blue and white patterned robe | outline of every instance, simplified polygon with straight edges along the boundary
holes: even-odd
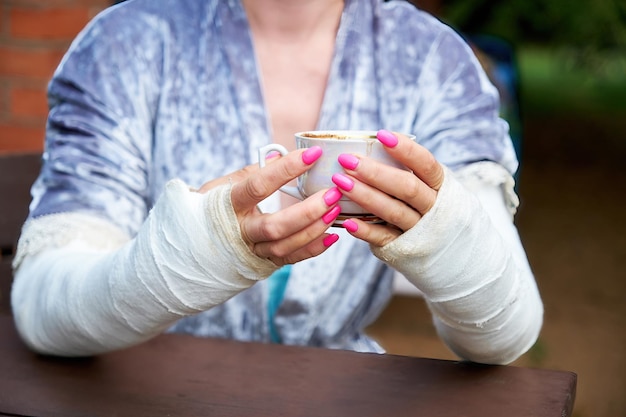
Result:
[[[69,211],[89,212],[109,220],[133,237],[168,180],[176,177],[195,187],[257,161],[257,148],[273,141],[259,80],[260,75],[245,13],[239,0],[133,0],[105,10],[91,22],[72,45],[49,85],[50,111],[42,173],[34,186],[30,217]],[[454,169],[486,159],[500,163],[513,173],[518,165],[505,122],[498,118],[498,97],[469,48],[453,30],[404,1],[346,0],[337,38],[335,53],[318,124],[318,129],[386,129],[411,133],[443,163]],[[382,349],[362,332],[375,319],[390,298],[392,271],[370,253],[368,245],[347,235],[322,256],[295,264],[274,323],[283,343],[374,351]],[[221,305],[177,323],[171,330],[244,340],[269,340],[266,282],[261,282]]]

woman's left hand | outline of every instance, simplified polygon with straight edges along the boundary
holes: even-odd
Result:
[[[339,161],[346,172],[333,175],[333,180],[344,195],[358,204],[368,211],[384,220],[388,224],[370,224],[357,219],[349,219],[342,224],[352,235],[376,246],[384,246],[414,226],[434,205],[444,178],[444,168],[427,149],[403,135],[382,130],[377,133],[377,137],[391,156],[412,171],[407,171],[383,164],[365,156],[346,154],[340,156]]]

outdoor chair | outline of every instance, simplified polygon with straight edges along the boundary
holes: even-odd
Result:
[[[41,153],[26,153],[24,154],[14,154],[0,155],[0,315],[11,314],[10,303],[10,290],[13,276],[11,266],[14,256],[17,242],[23,224],[28,214],[28,207],[31,201],[30,188],[37,176],[41,166]]]

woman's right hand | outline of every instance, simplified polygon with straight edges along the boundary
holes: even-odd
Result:
[[[257,205],[284,185],[306,172],[321,155],[322,151],[318,146],[294,151],[285,156],[273,159],[262,169],[255,165],[250,165],[229,175],[205,183],[197,192],[204,193],[220,185],[232,183],[231,198],[233,208],[238,219],[243,239],[257,256],[270,260],[279,266],[295,263],[320,254],[338,240],[338,235],[326,233],[342,209],[337,204],[342,195],[336,187],[316,193],[304,200],[272,214],[261,213]]]

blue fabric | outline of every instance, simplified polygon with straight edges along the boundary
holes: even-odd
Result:
[[[50,108],[42,173],[34,184],[30,218],[60,212],[87,212],[108,220],[134,237],[168,180],[179,177],[192,188],[256,162],[257,149],[273,141],[247,16],[239,0],[131,0],[109,8],[92,21],[70,47],[49,85]],[[440,161],[453,169],[478,161],[493,160],[514,172],[518,166],[506,123],[499,116],[498,95],[471,50],[455,31],[405,1],[346,0],[317,128],[322,129],[386,129],[415,134],[419,142],[432,151]],[[376,318],[391,296],[391,270],[371,254],[367,244],[343,234],[340,240],[321,256],[293,265],[281,306],[272,322],[283,343],[380,352],[380,347],[365,335],[364,328]],[[267,281],[263,281],[211,310],[179,321],[171,330],[198,335],[260,341],[270,341],[266,301]]]
[[[268,279],[268,319],[270,331],[270,338],[273,343],[281,343],[281,339],[276,329],[274,322],[275,315],[283,299],[285,291],[291,271],[291,265],[285,265],[271,275]]]

